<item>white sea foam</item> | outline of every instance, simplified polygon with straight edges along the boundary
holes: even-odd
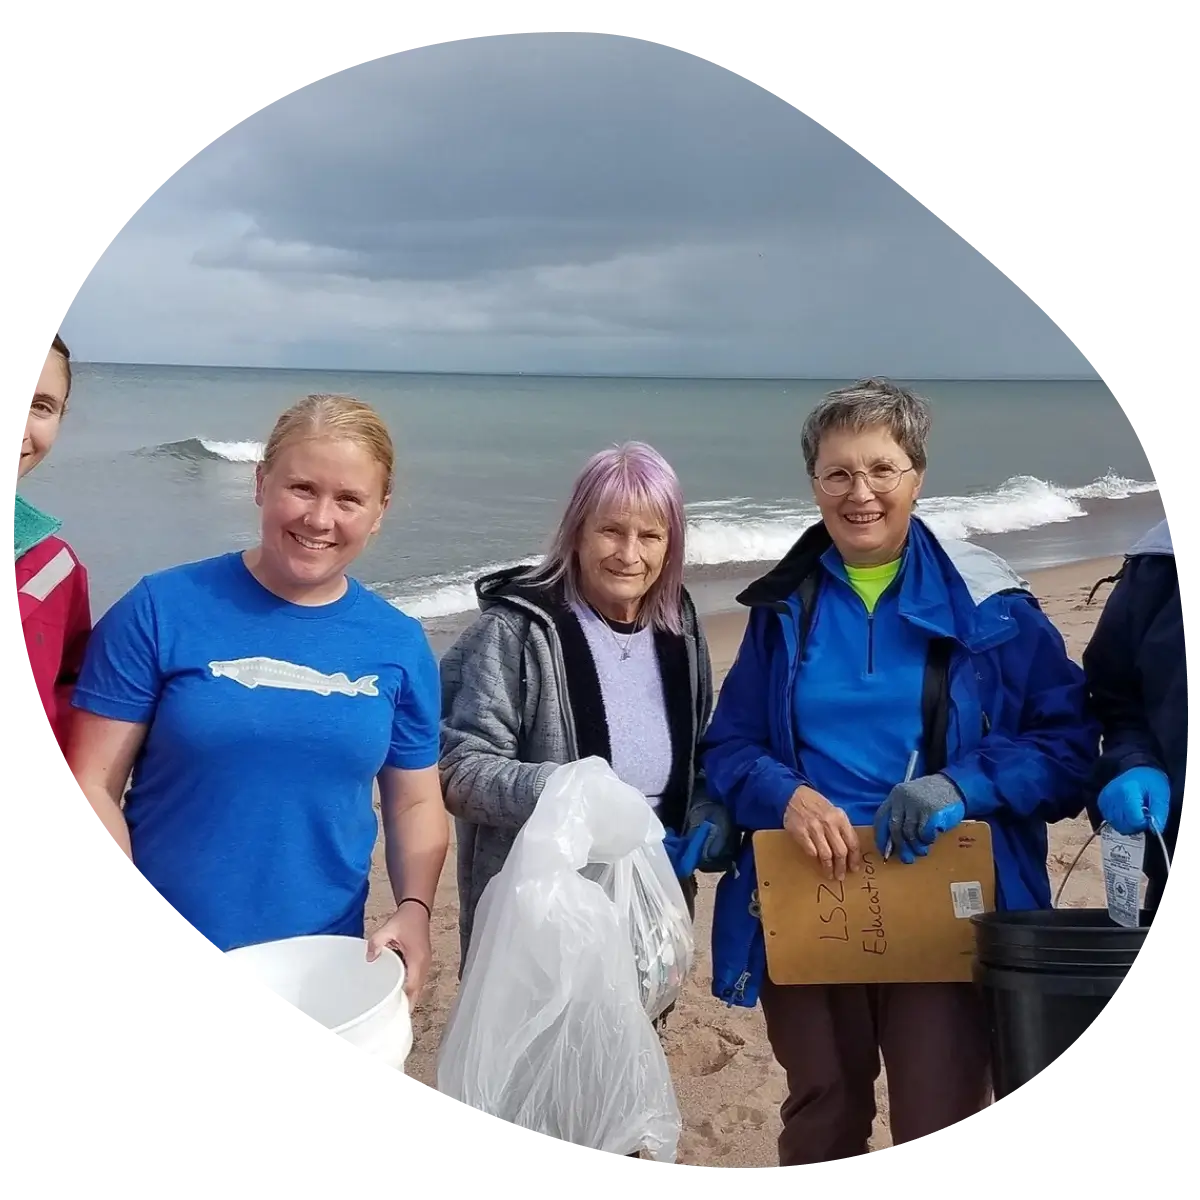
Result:
[[[400,585],[381,587],[380,591],[390,602],[411,617],[423,620],[449,616],[469,611],[476,607],[475,581],[482,576],[513,567],[535,565],[540,559],[536,557],[523,560],[489,564],[466,572],[411,579]]]
[[[919,514],[940,537],[955,538],[1023,531],[1070,521],[1086,514],[1082,501],[1102,499],[1117,500],[1157,490],[1157,484],[1129,479],[1109,473],[1082,487],[1066,488],[1029,476],[1015,476],[993,490],[964,496],[927,497],[920,500]],[[694,567],[713,567],[727,564],[769,562],[779,559],[819,514],[812,501],[754,501],[744,497],[699,502],[689,506],[687,563]],[[535,558],[478,567],[463,572],[415,579],[381,589],[391,602],[417,619],[443,618],[475,609],[475,579],[498,569],[537,562]]]
[[[235,463],[253,464],[261,461],[265,443],[252,440],[229,441],[195,437],[185,439],[142,448],[134,452],[139,456],[166,457],[194,461],[219,460]]]
[[[234,463],[256,463],[261,461],[265,447],[264,443],[257,441],[221,441],[199,438],[200,445],[211,455]]]

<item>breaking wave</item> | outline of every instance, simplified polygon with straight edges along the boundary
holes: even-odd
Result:
[[[222,441],[203,438],[189,438],[142,449],[137,453],[151,457],[170,457],[194,461],[208,460],[252,464],[261,461],[265,443],[250,440],[236,441]]]
[[[1157,485],[1109,473],[1081,487],[1067,488],[1029,476],[1015,476],[992,490],[966,495],[922,498],[918,509],[922,518],[940,537],[964,539],[976,536],[1025,531],[1086,516],[1085,500],[1117,500],[1158,490]],[[740,497],[689,504],[687,564],[693,568],[775,561],[787,551],[801,533],[819,517],[812,501],[784,500],[765,502]],[[414,579],[380,589],[388,599],[413,617],[426,620],[450,616],[475,609],[475,579],[516,562],[477,567],[464,572]]]

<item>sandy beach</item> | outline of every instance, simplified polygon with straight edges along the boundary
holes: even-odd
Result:
[[[716,1166],[776,1166],[775,1140],[779,1129],[778,1107],[785,1094],[783,1079],[766,1039],[761,1010],[728,1009],[711,996],[709,942],[715,877],[701,877],[696,922],[697,963],[663,1038],[684,1120],[679,1163]],[[433,1087],[439,1039],[456,991],[458,958],[457,906],[452,847],[441,880],[433,923],[434,966],[414,1018],[415,1046],[407,1068],[411,1076]],[[1104,585],[1088,607],[1086,596],[1096,581],[1115,572],[1121,559],[1105,557],[1027,573],[1045,611],[1064,635],[1070,655],[1078,662],[1111,587]],[[732,662],[744,628],[745,612],[719,612],[704,618],[718,686]],[[1061,899],[1062,906],[1103,905],[1098,843],[1093,842],[1074,872]],[[1051,830],[1050,870],[1054,888],[1091,833],[1085,820],[1060,824]],[[370,928],[391,911],[391,903],[379,840],[367,918]],[[885,1084],[881,1076],[873,1149],[889,1146]]]

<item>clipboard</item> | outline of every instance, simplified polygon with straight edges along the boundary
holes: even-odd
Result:
[[[926,856],[906,865],[895,856],[885,863],[875,845],[872,827],[856,827],[863,858],[861,869],[840,882],[825,878],[819,861],[806,854],[788,833],[782,830],[757,831],[752,837],[769,978],[777,985],[972,981],[975,944],[971,917],[995,909],[995,879],[991,832],[986,822],[968,820],[937,839]]]

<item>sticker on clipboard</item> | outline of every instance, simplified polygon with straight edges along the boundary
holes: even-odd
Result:
[[[955,916],[959,919],[964,919],[983,914],[985,910],[982,887],[980,882],[951,882],[950,887]]]

